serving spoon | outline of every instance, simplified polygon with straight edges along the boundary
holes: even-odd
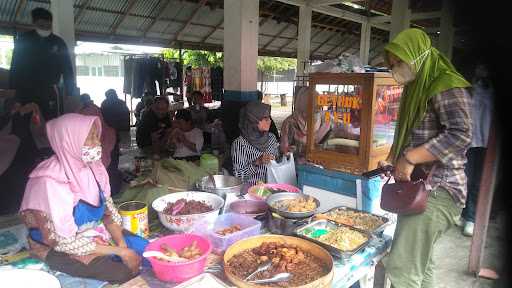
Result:
[[[164,260],[174,262],[182,262],[189,261],[188,259],[179,257],[171,257],[159,251],[145,251],[142,256],[146,258],[155,257],[157,257]]]
[[[258,280],[248,281],[249,283],[258,284],[264,284],[278,282],[284,282],[289,281],[292,277],[293,275],[290,273],[285,272],[283,273],[279,273],[270,278]]]
[[[272,266],[272,262],[271,260],[267,260],[261,264],[260,265],[256,270],[247,277],[246,276],[245,281],[249,280],[250,279],[259,272],[264,271],[271,267]]]

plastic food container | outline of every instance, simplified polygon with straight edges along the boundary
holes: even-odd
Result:
[[[165,243],[174,250],[179,251],[190,245],[195,241],[197,242],[197,247],[201,250],[202,254],[199,258],[186,262],[169,262],[156,259],[158,258],[152,257],[148,258],[151,264],[156,277],[161,281],[180,283],[203,273],[206,265],[208,255],[211,253],[212,247],[210,241],[204,237],[194,234],[179,234],[175,235],[166,236],[152,242],[146,247],[145,251],[162,251],[160,245]]]
[[[193,230],[195,234],[203,235],[209,239],[212,245],[213,252],[217,254],[221,254],[233,244],[239,240],[258,235],[261,233],[261,222],[250,217],[234,213],[229,213],[218,216],[213,225],[209,225],[206,221],[199,222],[195,225]],[[239,225],[242,230],[223,236],[216,233],[216,232],[234,225]]]

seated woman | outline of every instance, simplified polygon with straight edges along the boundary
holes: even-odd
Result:
[[[189,110],[182,109],[177,111],[175,118],[176,129],[173,130],[170,140],[172,145],[175,146],[175,152],[173,158],[179,160],[196,161],[200,159],[201,152],[204,140],[203,137],[203,132],[199,129],[194,127],[192,120],[192,116]]]
[[[169,100],[165,97],[155,97],[154,102],[150,109],[142,115],[141,121],[136,131],[136,141],[139,148],[143,149],[151,147],[153,154],[159,154],[162,147],[166,145],[171,131],[172,121],[172,116],[169,110]]]
[[[28,240],[32,256],[46,262],[51,269],[63,272],[75,277],[91,278],[114,283],[123,283],[137,275],[141,261],[140,256],[149,241],[123,230],[121,226],[121,218],[110,197],[109,177],[101,161],[101,123],[100,118],[93,116],[86,116],[72,113],[66,114],[47,123],[48,138],[55,155],[41,163],[30,174],[20,211],[23,221],[29,230]]]
[[[266,165],[272,160],[277,158],[279,154],[278,148],[279,144],[274,134],[269,133],[271,122],[270,118],[271,106],[260,102],[249,102],[240,112],[240,119],[239,126],[241,135],[232,143],[232,152],[233,170],[234,176],[238,177],[244,183],[254,184],[258,181],[266,181],[267,173]]]
[[[289,152],[293,152],[297,163],[302,164],[306,162],[305,156],[307,136],[307,113],[308,97],[312,97],[317,98],[318,94],[312,87],[303,87],[297,94],[294,100],[294,110],[292,114],[284,120],[282,126],[280,143],[281,151],[284,155]],[[315,130],[315,143],[318,144],[323,140],[330,130],[330,125],[324,122],[320,116],[320,113],[316,118],[314,132]]]

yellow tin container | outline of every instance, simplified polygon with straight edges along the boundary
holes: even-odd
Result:
[[[146,203],[138,201],[131,201],[123,203],[119,207],[119,212],[122,218],[123,228],[135,234],[145,238],[149,236],[148,213],[148,208]]]

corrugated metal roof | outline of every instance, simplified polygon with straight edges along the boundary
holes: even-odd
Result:
[[[81,10],[81,14],[75,25],[78,39],[92,39],[105,42],[120,41],[124,43],[160,45],[165,45],[174,41],[178,33],[189,23],[185,30],[180,35],[180,39],[192,47],[201,47],[202,43],[219,47],[223,45],[223,20],[224,14],[220,0],[221,8],[213,9],[208,6],[199,7],[198,1],[186,0],[133,0],[82,0],[73,0],[75,7],[75,15]],[[260,14],[270,19],[260,21],[265,22],[259,29],[259,47],[264,48],[265,52],[271,51],[277,55],[281,53],[289,55],[295,53],[297,32],[298,8],[277,1],[267,0],[260,0]],[[328,53],[332,55],[339,53],[335,47],[357,36],[360,25],[328,16],[319,14],[315,12],[313,16],[315,23],[312,28],[312,39],[311,48],[317,58]],[[43,7],[49,10],[49,0],[27,0],[14,24],[12,20],[15,14],[17,3],[22,0],[0,0],[0,23],[5,27],[23,27],[31,22],[30,11],[37,7]],[[343,27],[347,27],[352,32],[342,37]],[[382,31],[376,31],[374,35],[380,34],[386,36]],[[357,40],[353,45],[356,50],[359,46]],[[111,30],[118,25],[116,31]],[[134,3],[129,10],[130,3]]]

